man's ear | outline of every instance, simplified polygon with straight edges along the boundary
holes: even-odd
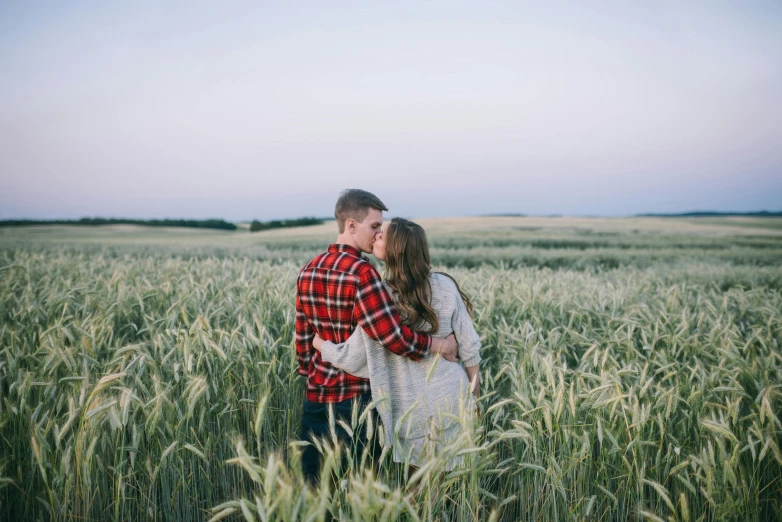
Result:
[[[354,219],[350,218],[346,220],[345,227],[346,231],[347,231],[351,233],[355,233],[356,229],[356,222]]]

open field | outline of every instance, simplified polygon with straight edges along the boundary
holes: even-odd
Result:
[[[774,219],[738,218],[711,220],[656,218],[603,219],[593,218],[473,217],[419,220],[430,236],[433,262],[441,266],[470,268],[486,266],[571,269],[666,266],[697,261],[734,266],[779,266],[782,255],[782,218],[775,229],[767,224]],[[252,233],[242,230],[231,232],[188,229],[165,229],[130,226],[86,227],[30,227],[26,229],[0,229],[0,248],[7,250],[44,248],[48,250],[59,248],[71,253],[158,254],[180,256],[185,259],[211,257],[244,257],[276,263],[304,264],[334,238],[336,224],[329,222],[323,225]]]
[[[335,470],[336,481],[324,480],[320,491],[305,489],[295,461],[303,384],[295,372],[293,337],[293,287],[298,268],[333,239],[335,224],[258,233],[124,227],[0,229],[0,520],[172,520],[322,520],[327,510],[346,520],[671,520],[675,521],[782,520],[782,219],[585,219],[493,217],[420,220],[430,234],[434,264],[454,276],[474,301],[476,327],[482,338],[483,415],[444,455],[406,481],[402,467],[386,461],[376,478],[359,469]],[[465,453],[470,466],[448,474],[443,470],[448,454]],[[405,487],[410,480],[418,485],[415,494]]]

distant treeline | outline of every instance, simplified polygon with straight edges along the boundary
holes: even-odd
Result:
[[[255,220],[251,222],[250,231],[252,232],[291,227],[295,227],[319,225],[323,223],[324,219],[312,217],[303,217],[305,218],[300,218],[288,220],[274,220],[266,222],[262,222]]]
[[[153,220],[116,219],[104,218],[82,218],[78,220],[8,220],[0,221],[0,227],[36,226],[47,225],[68,225],[87,226],[110,225],[134,225],[156,227],[176,227],[225,230],[236,230],[238,226],[223,220],[214,219],[200,220],[177,220],[173,219]]]
[[[782,217],[782,212],[771,212],[767,211],[749,212],[726,212],[704,211],[697,211],[693,212],[674,214],[657,214],[653,213],[641,214],[636,215],[636,217]]]

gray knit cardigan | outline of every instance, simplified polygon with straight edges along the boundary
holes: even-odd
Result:
[[[395,354],[367,335],[361,327],[357,328],[346,342],[338,344],[327,341],[321,347],[322,359],[350,374],[370,380],[371,393],[385,430],[385,446],[391,447],[391,430],[399,438],[417,438],[431,434],[432,429],[446,430],[458,417],[460,404],[472,405],[472,396],[469,392],[469,383],[464,367],[470,367],[480,363],[480,340],[464,303],[454,282],[446,276],[433,273],[430,277],[432,292],[431,303],[439,317],[439,329],[432,335],[443,338],[454,332],[458,345],[459,362],[450,362],[437,355],[428,355],[418,362]]]

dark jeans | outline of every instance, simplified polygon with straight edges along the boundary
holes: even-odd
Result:
[[[371,440],[367,439],[366,421],[357,426],[353,427],[353,438],[341,427],[338,421],[342,420],[347,426],[351,426],[353,402],[358,402],[358,418],[371,401],[371,394],[366,394],[332,404],[333,409],[335,429],[338,441],[342,444],[346,459],[351,457],[355,466],[359,465],[364,449],[368,449],[370,457],[370,464],[376,466],[381,450],[377,438],[378,418],[374,410],[370,413],[373,417],[374,432]],[[300,440],[311,441],[315,439],[325,439],[329,445],[331,440],[328,415],[329,404],[311,402],[305,398],[303,410]],[[313,444],[304,447],[302,458],[302,468],[305,478],[313,485],[317,485],[321,470],[322,454]]]

